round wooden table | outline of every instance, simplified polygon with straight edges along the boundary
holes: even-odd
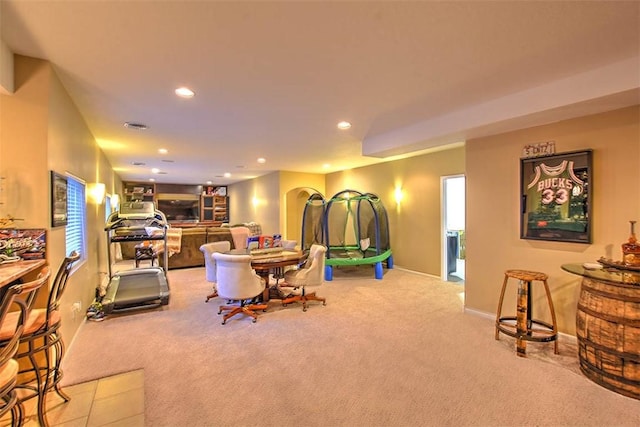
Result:
[[[282,250],[281,252],[253,253],[245,249],[235,249],[228,252],[232,254],[248,254],[252,256],[251,267],[255,270],[257,274],[265,280],[265,289],[263,292],[263,301],[267,302],[270,298],[269,275],[271,271],[288,266],[297,265],[304,257],[303,253],[299,251]]]

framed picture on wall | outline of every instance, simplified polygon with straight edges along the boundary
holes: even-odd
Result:
[[[67,178],[51,170],[51,227],[67,226]]]
[[[527,239],[584,243],[591,243],[591,213],[592,149],[545,156],[521,159],[521,239]]]

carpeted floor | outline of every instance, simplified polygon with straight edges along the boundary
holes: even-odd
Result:
[[[410,426],[422,425],[472,426],[520,425],[640,426],[640,402],[606,390],[587,379],[579,371],[575,345],[561,341],[561,356],[554,355],[552,344],[528,344],[528,359],[516,357],[514,340],[507,337],[495,342],[493,320],[464,312],[461,294],[464,287],[398,269],[385,271],[384,280],[374,280],[372,269],[337,270],[333,282],[326,282],[318,294],[327,297],[327,305],[312,304],[306,313],[296,304],[283,307],[275,300],[254,325],[248,318],[236,317],[223,326],[217,313],[218,299],[203,302],[211,287],[204,279],[204,268],[170,270],[171,302],[166,308],[122,316],[111,316],[101,323],[85,322],[64,360],[65,384],[72,384],[143,367],[145,378],[146,423],[150,426]]]

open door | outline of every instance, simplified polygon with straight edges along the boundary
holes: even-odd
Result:
[[[442,233],[443,237],[442,252],[442,257],[443,263],[441,271],[441,280],[448,281],[464,284],[465,274],[465,216],[466,208],[465,185],[465,177],[461,175],[442,177],[443,211],[443,228]]]

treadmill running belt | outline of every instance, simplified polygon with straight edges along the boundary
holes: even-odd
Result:
[[[103,300],[103,309],[105,313],[123,310],[130,310],[138,308],[147,308],[151,305],[155,306],[168,304],[169,298],[169,288],[164,271],[160,268],[152,268],[154,267],[123,271],[113,276],[107,289],[107,292]]]

